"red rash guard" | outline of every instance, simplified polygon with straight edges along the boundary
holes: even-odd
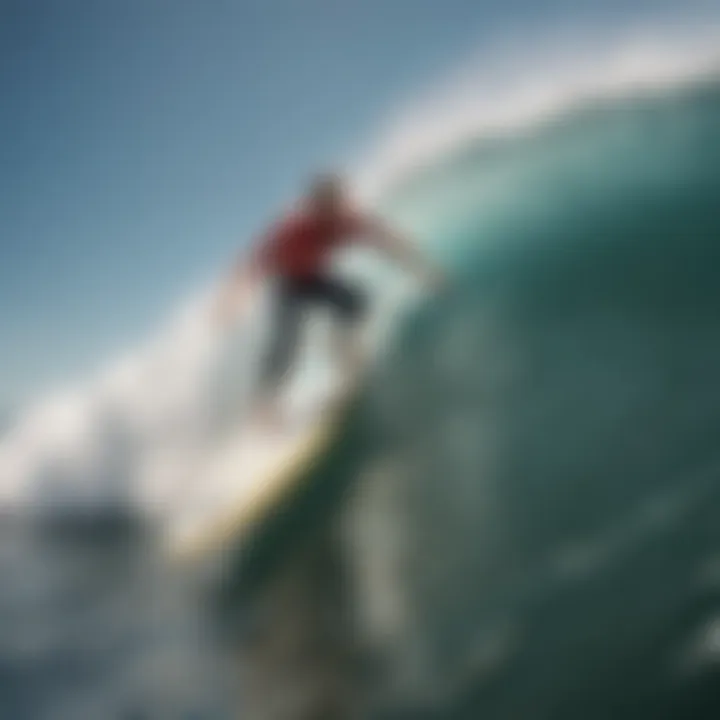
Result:
[[[309,213],[298,213],[287,217],[270,230],[256,250],[255,259],[263,271],[290,277],[308,277],[321,274],[332,252],[357,238],[368,226],[367,220],[357,214],[348,212],[344,215],[329,219],[316,216]]]

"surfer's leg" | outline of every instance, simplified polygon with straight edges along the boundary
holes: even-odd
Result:
[[[292,367],[296,352],[303,308],[302,294],[291,280],[284,279],[279,281],[275,294],[270,343],[262,364],[257,400],[260,414],[265,418],[275,417],[277,413],[277,398],[283,383]]]
[[[364,357],[364,350],[362,326],[359,322],[350,324],[343,322],[339,322],[333,327],[332,334],[333,352],[346,378],[351,380],[359,374],[362,368]]]
[[[359,289],[347,283],[332,278],[319,278],[316,282],[315,298],[328,304],[334,312],[336,319],[332,332],[333,352],[346,378],[353,380],[362,368],[364,357],[363,328],[367,305],[365,296]]]

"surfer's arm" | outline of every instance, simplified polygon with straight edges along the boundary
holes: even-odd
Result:
[[[237,258],[228,277],[221,287],[217,303],[217,315],[224,320],[231,316],[234,312],[238,305],[245,305],[252,292],[270,271],[272,251],[274,244],[274,232],[268,232],[257,242],[249,254],[245,252]]]
[[[378,218],[370,218],[364,223],[369,242],[424,283],[435,289],[439,289],[444,283],[444,275],[439,268],[429,261],[412,240],[405,235]]]

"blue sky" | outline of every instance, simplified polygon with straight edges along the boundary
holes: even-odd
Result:
[[[0,411],[55,384],[78,377],[147,336],[190,290],[208,281],[316,165],[353,154],[389,109],[466,56],[476,44],[516,23],[590,14],[595,3],[555,1],[552,5],[531,0],[252,0],[5,0],[0,6],[0,320],[2,359],[0,366]],[[602,12],[622,19],[624,2],[604,2]],[[660,5],[647,0],[634,4],[634,14]]]

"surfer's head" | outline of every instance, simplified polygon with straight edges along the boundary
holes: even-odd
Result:
[[[333,215],[344,209],[347,203],[347,189],[343,179],[338,173],[323,173],[314,177],[310,183],[307,194],[307,202],[311,210],[322,215]]]

